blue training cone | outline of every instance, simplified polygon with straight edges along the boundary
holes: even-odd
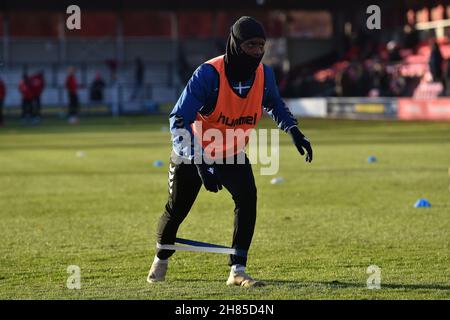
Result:
[[[154,160],[153,166],[158,167],[162,167],[163,166],[163,162],[159,160],[155,161]]]
[[[426,199],[420,198],[422,199],[418,199],[414,205],[414,208],[431,207],[431,206],[430,202]]]
[[[368,158],[368,162],[371,163],[373,163],[377,161],[377,158],[374,156],[369,156]]]

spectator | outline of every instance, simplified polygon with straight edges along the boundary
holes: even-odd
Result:
[[[450,59],[448,59],[447,62],[446,70],[445,75],[445,81],[446,85],[445,86],[445,90],[444,94],[447,96],[449,96],[450,94]]]
[[[385,96],[389,94],[389,90],[390,82],[389,76],[386,71],[386,66],[381,63],[378,62],[373,65],[373,69],[372,76],[373,81],[371,90],[375,90],[372,92],[378,92],[378,96]]]
[[[4,123],[3,116],[3,105],[6,94],[6,90],[5,85],[2,79],[0,77],[0,127],[2,127]]]
[[[356,69],[354,66],[355,65],[351,65],[342,73],[340,81],[341,91],[342,96],[348,97],[352,97],[357,96],[356,91],[357,76]]]
[[[337,97],[342,97],[343,95],[343,84],[342,79],[343,81],[343,75],[344,71],[342,70],[338,71],[337,70],[335,77],[335,92]]]
[[[368,96],[371,89],[371,85],[372,79],[371,72],[373,65],[373,61],[369,59],[365,61],[364,62],[362,66],[361,64],[361,75],[359,79],[359,84],[360,96]]]
[[[21,117],[23,122],[27,122],[30,120],[32,113],[32,103],[33,95],[31,87],[30,79],[27,73],[25,71],[22,78],[22,79],[19,83],[19,90],[22,96],[22,113]]]
[[[354,70],[354,79],[353,77],[354,86],[353,91],[354,89],[354,96],[361,97],[367,96],[368,93],[370,89],[370,87],[368,84],[368,80],[370,84],[370,76],[369,71],[365,69],[361,63],[359,63],[355,65]]]
[[[406,80],[401,76],[400,72],[397,68],[393,73],[390,82],[390,95],[394,96],[395,97],[400,97],[405,95],[406,85]]]
[[[136,57],[135,62],[135,81],[133,93],[131,96],[131,100],[133,100],[140,96],[143,88],[144,80],[144,75],[145,69],[144,64],[141,58],[140,57]]]
[[[117,60],[113,58],[114,59],[108,59],[107,58],[106,63],[110,70],[110,80],[111,78],[110,82],[114,83],[117,79],[117,74],[118,62]]]
[[[399,46],[396,41],[392,41],[394,40],[388,42],[386,47],[388,52],[388,57],[389,61],[393,62],[397,62],[402,60],[401,56],[400,55],[400,50]]]
[[[98,71],[95,76],[95,78],[91,85],[90,90],[90,100],[92,101],[101,102],[103,99],[103,92],[105,85],[105,83],[101,76],[101,75]]]
[[[443,57],[441,53],[440,48],[436,40],[434,38],[431,42],[431,51],[429,61],[429,66],[432,77],[434,82],[438,82],[442,81],[442,71]]]
[[[70,124],[76,124],[79,122],[78,115],[79,110],[78,91],[78,84],[75,75],[75,70],[72,66],[68,70],[68,76],[67,76],[65,85],[68,92],[69,102],[69,110],[68,112],[69,116],[69,120],[68,120]]]
[[[417,50],[417,47],[420,41],[419,36],[417,29],[415,29],[414,25],[408,24],[404,26],[404,47],[410,49],[412,49],[413,53],[415,54]]]
[[[32,112],[33,122],[35,123],[39,123],[41,118],[41,95],[43,91],[45,84],[44,76],[43,71],[40,71],[34,75],[30,77],[30,82],[32,94],[33,95],[32,102]]]

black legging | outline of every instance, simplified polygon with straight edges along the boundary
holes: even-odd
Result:
[[[69,115],[71,116],[75,116],[78,114],[79,110],[79,106],[78,97],[76,93],[69,93]]]
[[[23,99],[22,102],[22,118],[31,117],[32,115],[32,99]]]
[[[33,117],[40,117],[41,115],[41,101],[40,96],[38,96],[33,99],[32,113]]]
[[[251,243],[255,227],[256,215],[257,191],[252,170],[251,165],[247,157],[245,157],[245,164],[222,164],[216,165],[217,170],[220,180],[223,185],[231,194],[235,204],[234,215],[234,229],[232,241],[232,248],[248,251]],[[166,204],[164,213],[160,218],[157,230],[157,241],[161,244],[174,244],[178,228],[189,212],[198,194],[202,184],[195,165],[182,163],[177,165],[171,161],[169,171],[169,198]],[[230,255],[228,265],[238,264],[246,265],[247,258],[235,255]],[[173,250],[163,250],[157,249],[157,257],[161,259],[166,259],[171,256],[174,252]]]

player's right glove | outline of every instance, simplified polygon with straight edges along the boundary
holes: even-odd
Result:
[[[306,149],[307,154],[305,159],[307,162],[311,162],[313,158],[313,151],[310,143],[303,134],[298,128],[296,125],[289,130],[289,132],[296,147],[300,154],[304,156],[305,152],[302,148]]]
[[[216,193],[217,192],[222,189],[222,185],[219,179],[215,168],[214,165],[210,165],[205,163],[200,163],[202,164],[196,164],[197,170],[203,184],[208,191]]]

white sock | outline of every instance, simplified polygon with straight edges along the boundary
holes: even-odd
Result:
[[[168,259],[165,260],[159,259],[155,254],[154,263],[165,264],[169,263],[168,262]]]
[[[241,272],[245,272],[245,267],[244,265],[236,264],[237,265],[232,265],[231,267],[231,271],[234,273]]]

